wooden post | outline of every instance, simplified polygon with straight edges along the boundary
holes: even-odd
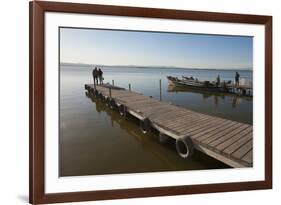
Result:
[[[129,82],[129,91],[131,91],[131,84]]]
[[[161,80],[160,78],[159,82],[160,96],[160,101],[162,101],[162,89]]]
[[[112,80],[112,86],[114,86],[114,80]]]
[[[111,92],[111,87],[109,87],[109,95],[110,99],[112,95]]]

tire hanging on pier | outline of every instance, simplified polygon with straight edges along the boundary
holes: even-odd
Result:
[[[151,125],[150,120],[148,118],[144,118],[146,119],[140,120],[140,127],[141,131],[145,134],[150,131]]]
[[[176,140],[176,149],[178,153],[181,157],[185,159],[188,158],[188,157],[193,155],[194,149],[193,143],[189,136],[185,136],[185,137],[180,138]]]

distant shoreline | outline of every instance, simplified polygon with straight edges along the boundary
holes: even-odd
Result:
[[[93,66],[93,67],[97,66],[98,67],[103,67],[122,68],[129,68],[148,69],[152,68],[157,69],[175,69],[194,70],[199,69],[202,70],[226,70],[249,71],[253,71],[253,69],[251,68],[199,68],[193,67],[195,68],[184,67],[166,66],[146,66],[128,65],[111,65],[93,64],[75,63],[67,63],[63,62],[59,64],[61,65],[59,66],[74,66],[89,67]]]

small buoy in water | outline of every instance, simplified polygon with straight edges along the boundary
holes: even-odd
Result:
[[[192,155],[194,151],[193,143],[189,136],[185,136],[185,137],[180,138],[176,140],[176,149],[178,153],[181,157],[185,159]]]

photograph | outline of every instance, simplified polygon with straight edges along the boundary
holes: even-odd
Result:
[[[154,31],[130,30],[72,27],[59,27],[58,32],[59,68],[58,72],[59,94],[59,177],[159,172],[201,170],[253,168],[253,100],[254,96],[253,89],[253,36],[227,35]]]
[[[32,1],[29,5],[29,100],[29,201],[34,204],[134,198],[256,190],[272,188],[272,23],[272,16],[266,15],[215,12],[210,10],[197,11],[180,9],[125,6],[60,2]]]

